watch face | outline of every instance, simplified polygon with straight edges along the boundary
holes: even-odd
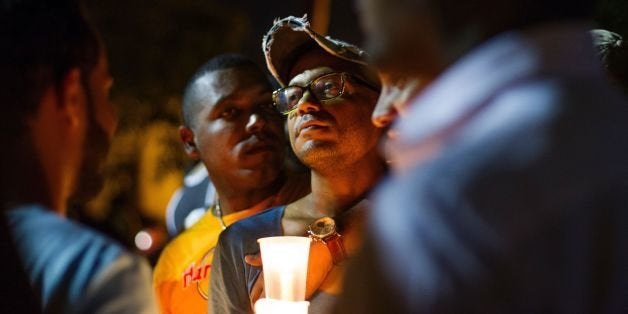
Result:
[[[317,220],[310,225],[310,228],[312,235],[320,238],[324,238],[331,234],[335,231],[336,227],[335,223],[333,219],[329,217],[324,217]]]

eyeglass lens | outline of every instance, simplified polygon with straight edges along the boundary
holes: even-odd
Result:
[[[275,97],[275,101],[278,108],[283,114],[291,111],[295,108],[302,97],[306,88],[310,90],[314,97],[320,101],[332,99],[341,95],[344,87],[344,81],[342,73],[330,73],[332,74],[327,74],[313,80],[307,87],[291,86],[277,91]]]

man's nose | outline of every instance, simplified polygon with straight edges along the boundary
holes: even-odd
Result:
[[[372,117],[372,122],[375,126],[380,128],[389,126],[398,116],[398,112],[395,107],[391,104],[382,104],[378,103],[373,112]]]
[[[319,111],[321,106],[320,102],[308,91],[306,91],[303,95],[299,101],[297,105],[297,110],[299,114],[306,114],[304,113]]]
[[[255,112],[257,113],[252,113],[249,117],[246,127],[247,132],[252,133],[258,132],[262,130],[265,126],[266,124],[266,120],[264,116],[260,113]]]

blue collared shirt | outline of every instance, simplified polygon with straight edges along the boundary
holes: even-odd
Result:
[[[156,304],[150,285],[151,281],[149,265],[144,260],[127,252],[119,245],[112,240],[79,224],[73,222],[37,205],[18,207],[7,211],[7,224],[23,264],[37,295],[41,296],[43,313],[157,313]]]

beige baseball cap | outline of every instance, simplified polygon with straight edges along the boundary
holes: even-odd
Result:
[[[376,70],[368,64],[368,55],[365,51],[358,47],[349,43],[326,36],[321,35],[312,30],[306,16],[300,18],[298,17],[291,16],[275,20],[273,25],[263,39],[262,46],[268,69],[281,86],[285,87],[289,80],[289,71],[295,60],[298,56],[304,52],[304,48],[310,47],[315,44],[333,56],[348,62],[358,65],[361,78],[375,86],[381,86]]]

